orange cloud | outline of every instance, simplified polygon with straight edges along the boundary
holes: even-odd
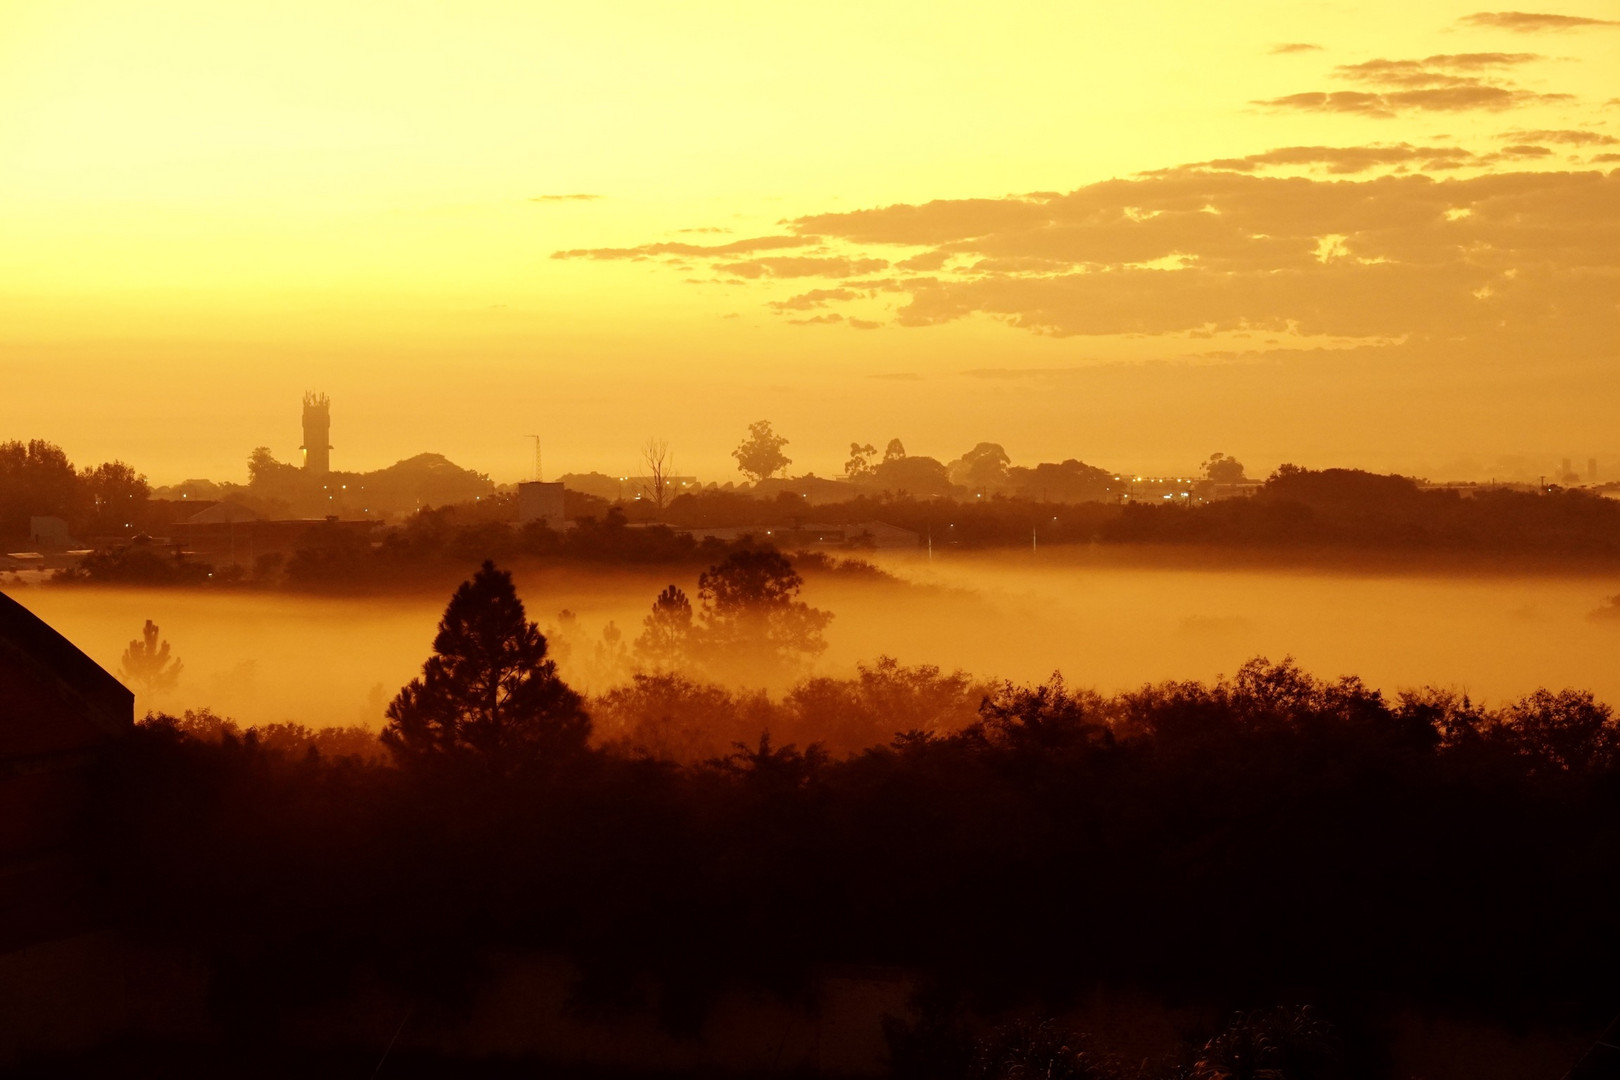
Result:
[[[1607,356],[1620,336],[1620,172],[1521,172],[1439,180],[1417,172],[1345,180],[1378,168],[1435,168],[1550,157],[1555,151],[1528,138],[1490,155],[1436,146],[1292,147],[1091,184],[1066,192],[898,204],[791,218],[773,245],[801,239],[842,253],[725,260],[722,247],[703,249],[711,271],[762,290],[761,302],[803,325],[839,323],[863,330],[883,325],[855,305],[880,294],[894,298],[893,326],[930,326],[976,317],[1050,336],[1258,336],[1254,348],[1293,347],[1302,339],[1358,342],[1372,348],[1505,348],[1511,340],[1534,356],[1553,348]],[[818,277],[839,282],[781,298],[767,292],[776,279]],[[1260,175],[1265,167],[1322,166],[1335,180]],[[892,265],[900,272],[891,277],[862,276]],[[631,259],[650,246],[612,250]]]
[[[863,246],[918,246],[978,258],[964,272],[901,280],[896,286],[907,298],[896,320],[903,325],[930,325],[985,314],[1029,330],[1054,335],[1161,334],[1244,330],[1374,339],[1490,337],[1512,326],[1595,344],[1611,342],[1620,328],[1611,296],[1620,275],[1620,177],[1593,173],[1526,173],[1441,181],[1415,176],[1332,182],[1184,171],[1127,181],[1107,181],[1054,197],[938,201],[800,218],[792,227]]]
[[[800,256],[796,257],[769,257],[719,264],[716,270],[749,279],[767,277],[779,278],[824,277],[840,278],[875,272],[890,266],[886,260],[871,258],[825,257]]]
[[[1543,104],[1572,100],[1570,94],[1548,94],[1477,83],[1382,93],[1340,92],[1305,92],[1254,102],[1265,106],[1306,111],[1348,113],[1391,119],[1401,110],[1437,111],[1502,110],[1526,105]]]
[[[1458,21],[1466,25],[1483,28],[1502,29],[1523,33],[1530,33],[1616,26],[1620,22],[1586,17],[1544,13],[1506,12],[1482,12],[1466,16]]]
[[[831,301],[846,301],[855,299],[859,294],[847,288],[817,289],[792,297],[787,300],[773,302],[769,305],[778,311],[805,310],[824,307]]]
[[[818,244],[820,239],[812,236],[795,236],[777,235],[740,240],[720,245],[701,245],[682,242],[660,242],[629,248],[576,249],[553,252],[552,259],[569,259],[580,258],[602,260],[639,259],[659,255],[674,255],[697,256],[750,253],[756,251],[803,247]]]
[[[1587,130],[1560,129],[1558,130],[1515,130],[1502,133],[1503,137],[1525,142],[1550,143],[1575,146],[1620,144],[1620,139],[1604,133]]]
[[[1311,43],[1280,43],[1273,46],[1269,51],[1271,55],[1281,55],[1323,50],[1323,45]]]
[[[1324,91],[1304,92],[1253,102],[1268,107],[1321,112],[1336,112],[1390,118],[1402,111],[1437,111],[1500,110],[1519,106],[1571,100],[1571,95],[1532,92],[1503,80],[1490,81],[1481,74],[1545,59],[1536,53],[1475,52],[1433,55],[1420,59],[1378,58],[1333,68],[1332,75],[1339,79],[1378,87],[1378,91]]]
[[[1328,173],[1342,175],[1362,173],[1383,166],[1417,165],[1426,170],[1454,168],[1474,163],[1476,158],[1473,153],[1458,147],[1433,146],[1421,147],[1402,143],[1347,147],[1305,146],[1285,147],[1237,158],[1214,159],[1189,165],[1181,168],[1232,171],[1250,173],[1270,167],[1323,166]],[[1175,170],[1161,170],[1157,176]]]
[[[1321,112],[1333,112],[1363,114],[1380,118],[1393,118],[1395,114],[1385,101],[1383,95],[1374,93],[1342,91],[1334,92],[1317,92],[1296,93],[1275,98],[1259,100],[1252,103],[1271,107]]]

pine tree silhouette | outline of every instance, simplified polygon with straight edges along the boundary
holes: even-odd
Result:
[[[557,676],[554,662],[546,657],[547,643],[536,624],[528,622],[509,575],[487,560],[473,578],[459,586],[448,604],[421,676],[403,688],[387,709],[389,722],[381,737],[398,759],[412,763],[464,757],[481,760],[495,771],[505,773],[564,760],[583,751],[591,731],[580,697]]]
[[[174,689],[184,665],[178,658],[171,659],[169,642],[159,640],[160,628],[149,618],[143,628],[141,639],[131,641],[121,657],[119,677],[133,688],[149,708],[155,695]]]

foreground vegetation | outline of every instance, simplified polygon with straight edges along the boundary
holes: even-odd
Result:
[[[1296,1009],[1262,1013],[1258,1034],[1318,1062],[1276,1076],[1380,1076],[1383,1020],[1403,1008],[1502,1023],[1595,1023],[1617,1004],[1607,978],[1619,959],[1620,730],[1609,708],[1581,691],[1540,692],[1493,710],[1443,690],[1385,696],[1351,677],[1330,682],[1258,657],[1222,681],[1167,683],[1106,697],[1053,680],[1026,687],[878,661],[848,679],[810,679],[779,699],[733,692],[666,670],[589,701],[563,686],[504,574],[489,565],[452,599],[424,674],[395,699],[385,733],[239,728],[207,713],[147,716],[106,767],[100,858],[113,920],[131,935],[195,950],[211,967],[216,1015],[244,1045],[274,1042],[282,1023],[363,977],[383,979],[428,1012],[453,1012],[476,995],[495,953],[565,956],[581,973],[573,995],[583,1016],[652,1011],[673,1031],[694,1031],[727,988],[751,986],[803,1001],[829,966],[881,966],[922,980],[917,1013],[888,1031],[897,1076],[1012,1076],[983,1055],[1069,1053],[1066,1076],[1125,1076],[1057,1026],[989,1027],[975,1017],[1052,1014],[1099,986],[1222,1010],[1305,1003],[1337,1021],[1337,1034]],[[1189,1045],[1186,1070],[1222,1036],[1214,1029]]]

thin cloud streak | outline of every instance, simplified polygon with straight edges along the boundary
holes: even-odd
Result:
[[[1326,92],[1303,92],[1271,99],[1257,100],[1253,104],[1272,108],[1314,112],[1356,114],[1390,120],[1403,110],[1450,112],[1478,110],[1501,111],[1524,106],[1550,104],[1574,100],[1570,94],[1547,94],[1496,86],[1464,84],[1460,85],[1382,93],[1344,91]]]
[[[582,259],[605,260],[640,259],[663,255],[707,256],[751,253],[757,251],[805,247],[819,244],[819,239],[812,236],[775,235],[745,239],[719,245],[705,245],[671,241],[647,244],[628,248],[573,249],[552,252],[551,259]]]
[[[1534,33],[1620,26],[1620,22],[1586,17],[1547,13],[1509,12],[1487,12],[1475,13],[1461,18],[1458,22],[1470,27],[1508,30],[1520,33]]]
[[[1458,168],[1478,162],[1476,155],[1464,148],[1448,146],[1415,146],[1405,143],[1348,147],[1302,146],[1284,147],[1236,158],[1213,159],[1190,164],[1180,168],[1253,173],[1265,168],[1280,167],[1322,166],[1327,173],[1335,175],[1360,174],[1380,167],[1416,165],[1426,171]],[[1178,170],[1157,170],[1147,175],[1164,175]]]

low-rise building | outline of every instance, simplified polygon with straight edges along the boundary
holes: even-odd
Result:
[[[0,593],[0,952],[80,930],[93,916],[85,851],[91,803],[91,781],[100,753],[133,727],[134,696],[128,688],[16,600]]]

